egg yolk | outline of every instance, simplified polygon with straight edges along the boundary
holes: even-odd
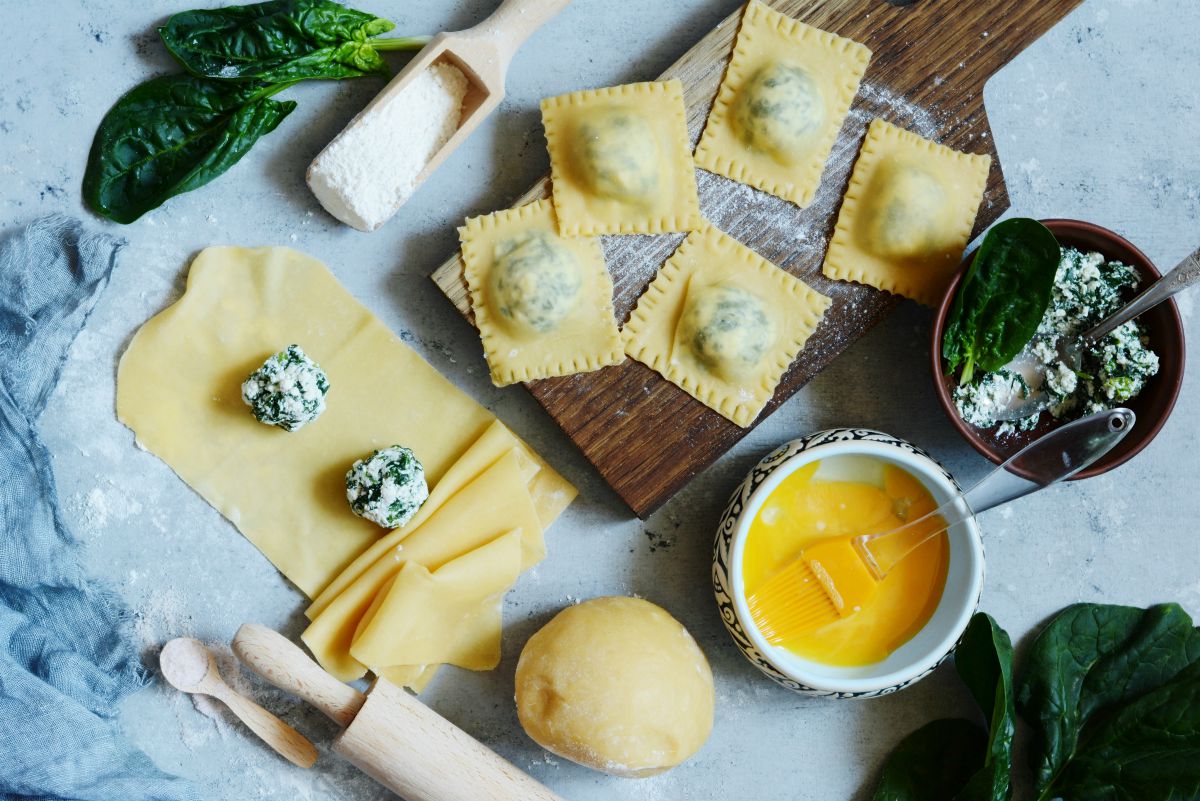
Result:
[[[748,596],[780,570],[790,564],[804,548],[827,538],[886,532],[923,516],[936,509],[935,501],[919,480],[900,468],[884,463],[881,483],[823,480],[816,476],[821,462],[812,462],[787,477],[767,498],[750,525],[743,556],[743,581]],[[778,645],[801,657],[832,666],[861,666],[880,662],[914,636],[934,614],[945,585],[949,553],[948,539],[944,532],[920,545],[896,564],[879,583],[875,595],[858,611],[813,631],[787,637]],[[879,540],[877,550],[900,556],[929,529],[922,526],[922,530]],[[931,518],[928,525],[940,528],[941,518]]]

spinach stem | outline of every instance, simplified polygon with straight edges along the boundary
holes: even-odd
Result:
[[[264,84],[260,90],[249,97],[242,105],[247,105],[253,102],[271,97],[288,88],[302,82],[305,79],[294,79],[288,81]]]
[[[415,36],[411,37],[374,37],[367,40],[371,47],[378,51],[407,51],[418,50],[424,47],[433,38],[430,36]]]

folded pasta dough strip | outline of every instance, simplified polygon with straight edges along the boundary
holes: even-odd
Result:
[[[397,546],[383,555],[318,614],[301,637],[323,668],[343,681],[350,681],[365,675],[367,667],[353,657],[350,652],[355,630],[376,596],[407,561],[414,561],[432,570],[512,530],[521,531],[522,569],[530,567],[545,554],[541,522],[529,493],[521,467],[521,456],[514,448],[450,498],[416,530],[412,532]]]
[[[326,608],[328,604],[384,555],[417,529],[451,497],[505,454],[515,448],[519,449],[521,471],[527,482],[532,482],[542,467],[499,420],[493,422],[456,462],[446,472],[434,486],[429,497],[410,521],[404,526],[391,532],[377,540],[340,573],[334,579],[313,601],[305,613],[312,620]],[[543,520],[543,529],[554,520]],[[547,495],[553,494],[552,487],[546,487]],[[546,475],[552,482],[557,477]]]
[[[504,594],[516,581],[521,569],[522,548],[520,531],[511,531],[433,571],[416,562],[407,562],[376,597],[358,625],[351,649],[352,657],[372,668],[434,664],[449,664],[472,670],[491,670],[499,664],[501,635],[501,602]]]

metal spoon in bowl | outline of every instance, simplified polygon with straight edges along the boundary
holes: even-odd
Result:
[[[1081,372],[1083,351],[1098,342],[1122,325],[1200,281],[1200,249],[1197,249],[1138,295],[1095,326],[1081,335],[1060,339],[1057,345],[1059,360],[1075,373]],[[997,422],[1015,422],[1039,413],[1050,407],[1051,398],[1045,387],[1047,365],[1033,354],[1032,347],[1035,339],[1005,368],[1020,375],[1029,387],[1022,397],[1015,396],[994,416]]]

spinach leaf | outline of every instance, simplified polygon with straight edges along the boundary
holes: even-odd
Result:
[[[1032,643],[1025,672],[1014,695],[1011,642],[988,615],[976,614],[955,653],[956,670],[986,714],[989,727],[986,739],[966,721],[937,721],[907,737],[889,759],[872,801],[1005,801],[1010,795],[1015,716],[1013,700],[1034,731],[1030,757],[1036,776],[1032,789],[1039,801],[1200,801],[1200,632],[1180,606],[1169,603],[1144,609],[1083,603],[1065,609],[1047,625]]]
[[[1200,798],[1200,662],[1192,662],[1171,680],[1119,709],[1110,717],[1085,734],[1078,751],[1062,773],[1038,795],[1039,800],[1060,799],[1067,801],[1180,801]]]
[[[1032,647],[1018,696],[1021,713],[1034,727],[1034,742],[1031,754],[1039,797],[1056,797],[1059,784],[1078,785],[1081,770],[1097,770],[1096,755],[1102,753],[1106,768],[1095,775],[1114,779],[1110,772],[1148,770],[1153,763],[1142,759],[1131,767],[1111,753],[1111,744],[1122,743],[1131,754],[1148,748],[1150,756],[1172,743],[1161,736],[1169,728],[1155,729],[1155,715],[1171,709],[1159,710],[1149,696],[1143,701],[1134,700],[1153,690],[1159,694],[1184,668],[1194,670],[1200,655],[1200,637],[1188,615],[1175,603],[1142,609],[1108,605],[1080,604],[1065,609],[1039,634]],[[1169,765],[1181,755],[1168,748],[1162,752]],[[1185,710],[1177,708],[1174,714],[1182,724]],[[1166,693],[1168,698],[1188,690],[1177,688]],[[1099,726],[1093,734],[1088,727],[1095,720]],[[1127,797],[1152,798],[1139,792]],[[1191,737],[1200,736],[1200,728],[1194,728]],[[1084,794],[1079,798],[1103,797]]]
[[[972,619],[955,651],[955,668],[977,702],[988,725],[986,734],[975,722],[953,719],[935,721],[909,735],[889,757],[872,801],[1005,801],[1009,796],[1012,748],[1015,725],[1011,640],[989,615],[978,613]]]
[[[977,724],[961,719],[944,719],[932,722],[910,734],[893,751],[886,762],[872,801],[952,801],[974,773],[981,769],[987,737]]]
[[[178,62],[192,75],[228,80],[255,80],[270,83],[294,81],[313,78],[340,79],[372,75],[387,76],[390,70],[369,38],[394,28],[393,22],[351,9],[330,0],[274,0],[257,4],[181,12],[170,17],[158,34]]]
[[[1015,715],[1012,670],[1013,652],[1010,637],[988,614],[978,613],[973,618],[954,653],[956,670],[979,705],[988,724],[988,736],[982,766],[968,781],[962,791],[955,796],[955,801],[1005,801],[1010,795],[1013,738],[1015,731]]]
[[[942,353],[948,375],[962,367],[960,383],[970,383],[977,367],[989,372],[997,371],[1013,359],[1033,337],[1049,304],[1060,255],[1060,247],[1053,234],[1035,219],[1013,218],[997,224],[986,235],[960,285],[949,311],[942,343]]]
[[[295,107],[295,101],[274,101],[268,97],[288,85],[268,86],[211,81],[186,75],[170,75],[145,82],[122,97],[105,116],[94,138],[83,183],[84,199],[95,212],[121,223],[129,223],[173,196],[199,187],[225,172],[242,157],[259,138],[273,130]]]

